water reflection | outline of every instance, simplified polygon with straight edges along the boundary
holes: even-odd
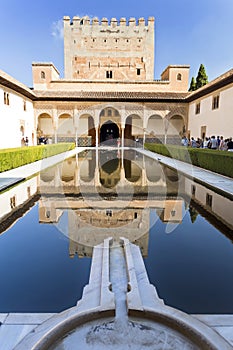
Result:
[[[102,242],[106,238],[110,236],[117,240],[123,236],[140,246],[143,256],[147,256],[150,226],[151,225],[150,212],[153,208],[158,211],[160,219],[164,222],[178,224],[182,222],[184,200],[181,196],[184,188],[184,180],[183,176],[178,177],[177,172],[169,170],[170,177],[166,178],[165,169],[159,162],[153,161],[133,151],[120,152],[116,150],[103,150],[98,153],[91,151],[85,152],[60,164],[55,167],[54,186],[48,185],[42,176],[40,180],[41,199],[39,203],[39,219],[41,223],[55,223],[60,230],[59,220],[63,213],[66,213],[68,229],[65,234],[70,238],[70,258],[76,254],[80,257],[85,256],[91,256],[93,247]],[[63,180],[68,178],[69,182]]]
[[[97,230],[96,236],[105,237],[108,233],[100,234],[101,229],[107,229],[110,234],[119,230],[123,234],[134,237],[131,241],[135,241],[140,237],[149,232],[150,225],[149,211],[154,208],[162,222],[181,223],[184,214],[187,209],[193,224],[200,213],[219,229],[230,236],[233,229],[232,215],[233,201],[181,175],[176,171],[164,166],[159,162],[144,156],[134,151],[104,150],[97,153],[93,150],[88,150],[66,160],[62,163],[43,171],[38,175],[8,190],[0,195],[0,207],[1,233],[7,228],[7,222],[10,226],[15,220],[24,215],[39,198],[39,223],[58,223],[64,212],[68,212],[69,225],[72,229],[70,236],[75,242],[75,227],[79,228],[80,237],[84,229],[89,232]],[[93,239],[93,244],[99,243],[101,239]]]
[[[40,306],[43,311],[59,311],[74,304],[82,294],[82,288],[88,282],[89,270],[83,266],[88,259],[78,259],[84,257],[91,257],[93,247],[109,236],[118,239],[123,236],[139,246],[144,257],[150,280],[156,285],[166,303],[189,312],[205,312],[207,305],[213,305],[207,312],[215,312],[217,304],[221,313],[225,312],[229,306],[228,300],[233,293],[232,278],[232,248],[233,220],[232,215],[233,201],[181,175],[176,171],[165,167],[160,163],[131,150],[122,152],[102,150],[98,154],[94,151],[86,151],[75,156],[42,172],[38,175],[8,190],[0,195],[0,229],[2,233],[8,230],[10,235],[2,235],[0,243],[1,266],[10,266],[8,253],[13,247],[12,262],[16,259],[17,268],[21,268],[21,261],[17,256],[24,253],[30,261],[25,261],[25,272],[32,265],[37,270],[42,265],[40,276],[36,274],[37,284],[46,285],[52,290],[53,276],[44,281],[44,270],[48,264],[59,264],[60,255],[64,265],[64,276],[57,270],[57,285],[66,279],[71,264],[80,264],[80,271],[73,265],[73,273],[64,285],[71,293],[72,288],[67,287],[75,281],[76,288],[72,293],[72,298],[66,298],[67,291],[61,293],[59,305],[52,307]],[[223,281],[214,281],[215,285],[219,283],[224,291],[224,298],[220,292],[218,300],[209,301],[212,269],[208,268],[210,262],[215,263],[214,270],[219,270],[218,277],[225,276]],[[0,298],[0,309],[4,311],[39,311],[40,307],[24,307],[19,299],[19,308],[12,309],[12,297],[8,303]],[[1,276],[4,286],[11,285],[23,273],[22,269],[15,274],[14,281],[10,281],[15,264],[9,273],[2,272]],[[204,274],[206,269],[202,293],[204,298],[197,298],[194,290],[200,286],[200,273]],[[29,294],[35,295],[36,291],[30,289],[34,286],[26,280],[22,293],[27,289]],[[51,305],[52,294],[47,289],[43,297],[47,304]],[[41,246],[41,254],[37,250],[37,246]],[[49,253],[46,261],[44,251]],[[9,242],[6,249],[4,243]],[[224,308],[219,306],[224,302]],[[70,260],[75,256],[79,258]],[[62,253],[61,246],[65,249]],[[201,305],[197,306],[197,300]]]

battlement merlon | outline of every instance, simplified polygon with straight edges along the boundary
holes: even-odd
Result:
[[[154,17],[149,17],[146,25],[146,20],[142,17],[137,20],[133,17],[131,17],[128,21],[123,17],[118,20],[115,18],[111,18],[109,21],[107,18],[103,17],[101,20],[97,17],[89,18],[91,17],[86,16],[82,17],[76,16],[74,16],[72,20],[69,16],[64,16],[63,18],[64,26],[68,27],[69,26],[77,27],[82,26],[96,26],[94,25],[115,27],[122,26],[146,26],[150,27],[155,25],[154,24],[155,20]]]

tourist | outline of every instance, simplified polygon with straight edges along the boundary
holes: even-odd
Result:
[[[205,137],[205,140],[203,142],[203,148],[207,149],[209,147],[209,143],[210,141],[208,137]]]
[[[220,143],[221,141],[219,136],[217,136],[217,149],[219,150]]]
[[[222,135],[220,138],[219,150],[223,150],[221,151],[227,150],[227,144],[226,139],[225,141]]]
[[[196,139],[195,141],[194,137],[191,137],[190,145],[192,148],[196,148],[197,146]]]
[[[210,143],[210,147],[212,150],[216,150],[218,147],[217,139],[216,139],[214,135],[212,136],[211,137]]]
[[[182,146],[188,146],[189,142],[188,138],[185,136],[183,136],[181,142]]]
[[[228,142],[227,143],[227,147],[228,151],[233,152],[233,144],[232,137],[230,137]]]
[[[201,139],[199,138],[197,138],[196,145],[197,143],[197,148],[202,148],[203,147],[203,143]]]
[[[29,141],[27,136],[26,135],[25,142],[25,146],[28,146]]]

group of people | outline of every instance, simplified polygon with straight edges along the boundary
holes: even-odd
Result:
[[[24,146],[28,146],[29,142],[29,140],[27,136],[24,138],[24,136],[21,140],[21,145]]]
[[[214,135],[210,137],[205,137],[203,140],[199,138],[198,137],[195,141],[194,137],[191,137],[191,139],[189,139],[185,136],[182,138],[181,143],[184,146],[189,146],[193,148],[208,148],[214,150],[220,150],[227,151],[225,150],[232,151],[233,153],[233,142],[232,137],[226,139],[225,140],[223,136],[219,136],[215,137]]]
[[[40,136],[38,140],[40,146],[42,144],[47,144],[48,143],[48,139],[46,137],[42,136]]]

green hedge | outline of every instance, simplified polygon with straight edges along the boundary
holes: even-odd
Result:
[[[57,154],[71,150],[75,148],[75,143],[59,143],[57,144],[45,145],[33,146],[17,148],[4,149],[0,150],[0,172],[6,171],[15,168],[49,157]]]
[[[233,152],[223,151],[219,151],[207,149],[192,148],[188,147],[170,145],[158,144],[154,144],[146,143],[145,146],[148,150],[176,159],[186,162],[191,163],[196,166],[233,178]]]

